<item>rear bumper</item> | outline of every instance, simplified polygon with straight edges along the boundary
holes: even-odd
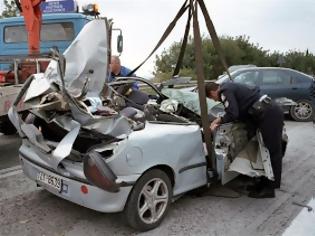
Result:
[[[116,193],[110,193],[92,185],[68,178],[57,174],[44,168],[40,167],[27,159],[20,155],[21,163],[24,174],[48,191],[59,197],[63,198],[79,205],[98,211],[107,213],[124,211],[123,210],[130,192],[133,186],[120,187],[120,191]],[[61,178],[63,183],[62,186],[62,190],[60,193],[56,190],[37,181],[37,174],[40,172],[44,172],[44,173],[57,176]],[[84,194],[81,190],[81,185],[85,185],[88,189],[88,193]]]

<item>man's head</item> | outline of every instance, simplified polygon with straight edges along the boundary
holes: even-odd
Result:
[[[213,82],[209,82],[205,84],[205,92],[207,97],[212,99],[216,101],[219,101],[220,99],[219,91],[220,87],[219,84]]]
[[[111,56],[111,60],[110,65],[111,73],[115,74],[113,75],[118,75],[120,74],[121,66],[120,60],[118,56]]]

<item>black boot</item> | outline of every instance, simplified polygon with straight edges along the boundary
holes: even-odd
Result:
[[[264,186],[266,187],[263,187],[257,190],[252,190],[254,191],[249,192],[248,197],[253,198],[274,198],[275,196],[275,192],[274,188],[268,186]]]
[[[251,184],[250,184],[246,186],[246,190],[251,192],[252,191],[258,191],[264,187],[263,182],[262,184],[262,179],[260,178],[254,178]]]

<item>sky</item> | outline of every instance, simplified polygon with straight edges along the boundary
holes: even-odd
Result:
[[[284,52],[290,50],[297,50],[304,51],[308,49],[315,54],[315,13],[314,0],[204,0],[211,18],[219,35],[234,36],[245,35],[250,37],[250,42],[258,44],[266,50]],[[102,15],[114,20],[114,26],[122,29],[124,38],[124,50],[121,56],[122,64],[132,69],[145,59],[152,50],[160,38],[162,34],[177,12],[185,0],[78,0],[79,5],[90,3],[98,3]],[[157,52],[159,56],[163,50],[168,48],[175,41],[180,41],[184,33],[186,19],[185,15],[179,22],[174,31],[167,39]],[[151,75],[154,69],[154,64],[155,56],[153,55],[149,61],[138,70],[137,75],[146,77]],[[203,35],[208,35],[201,13],[199,15],[199,20],[201,24],[201,31]]]

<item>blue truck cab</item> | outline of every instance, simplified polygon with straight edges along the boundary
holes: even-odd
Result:
[[[93,18],[90,16],[79,13],[53,13],[49,14],[43,14],[43,18],[41,30],[41,38],[40,53],[48,53],[50,48],[57,46],[60,52],[62,52],[67,48],[83,27],[88,22]],[[2,36],[0,39],[0,57],[5,56],[28,55],[27,31],[26,31],[23,16],[15,17],[0,19],[0,32]],[[0,70],[3,71],[10,69],[8,64],[0,64]]]

